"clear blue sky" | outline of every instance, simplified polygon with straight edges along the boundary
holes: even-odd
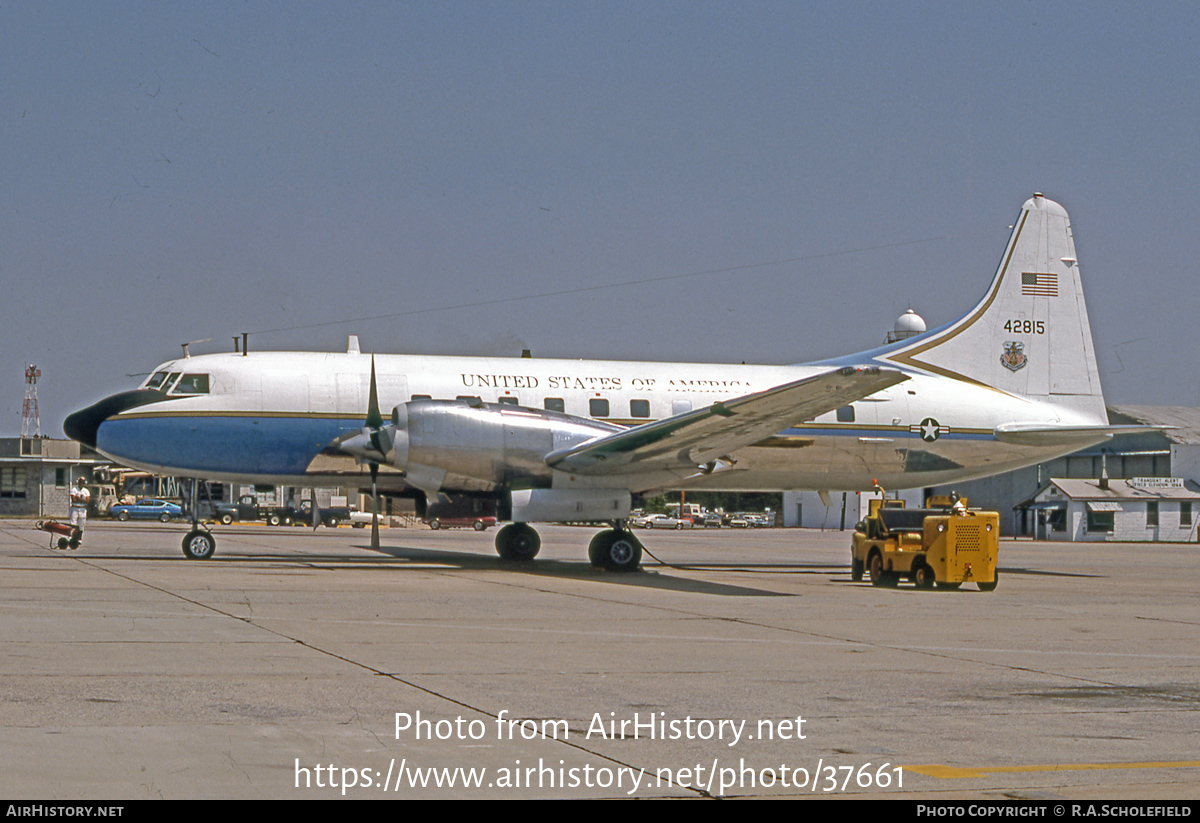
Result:
[[[1200,397],[1199,171],[1200,6],[1194,3],[68,3],[15,2],[0,6],[0,252],[4,345],[0,354],[0,435],[19,432],[24,363],[39,365],[42,431],[61,437],[61,418],[180,353],[179,343],[207,337],[193,352],[229,349],[235,334],[402,312],[406,316],[253,335],[255,349],[344,349],[346,334],[357,333],[365,350],[611,358],[788,363],[872,348],[909,305],[935,326],[961,314],[984,292],[1022,202],[1036,190],[1064,204],[1072,217],[1108,402],[1195,405]],[[797,258],[796,262],[583,293],[440,311],[423,310]]]

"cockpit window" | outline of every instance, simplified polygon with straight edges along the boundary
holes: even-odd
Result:
[[[172,394],[205,394],[209,393],[209,375],[205,374],[184,374],[180,379],[173,390]]]
[[[148,380],[145,386],[146,389],[159,390],[167,377],[167,372],[157,372]]]

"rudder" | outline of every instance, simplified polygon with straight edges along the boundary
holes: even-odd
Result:
[[[1038,193],[1024,204],[993,282],[981,302],[961,319],[881,358],[905,366],[1016,395],[1044,400],[1077,411],[1093,421],[1107,421],[1069,217],[1063,207]]]

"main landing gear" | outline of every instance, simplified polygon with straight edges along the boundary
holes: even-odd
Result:
[[[534,559],[540,550],[540,537],[532,527],[525,523],[511,523],[501,528],[495,537],[495,546],[500,557],[505,560],[516,561],[529,561]]]
[[[642,555],[642,545],[633,533],[622,528],[614,528],[602,531],[595,535],[589,545],[589,558],[593,566],[616,572],[637,571]]]
[[[624,528],[623,522],[617,522],[613,528],[602,531],[595,535],[589,545],[589,559],[595,567],[617,572],[637,571],[642,555],[642,545],[635,535]],[[526,523],[512,523],[500,529],[495,538],[496,549],[501,559],[513,561],[529,561],[536,557],[540,548],[540,538],[535,530]]]

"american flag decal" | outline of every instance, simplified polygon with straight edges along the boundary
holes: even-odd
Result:
[[[1045,273],[1023,272],[1021,276],[1021,293],[1024,295],[1054,297],[1058,296],[1058,273]]]

